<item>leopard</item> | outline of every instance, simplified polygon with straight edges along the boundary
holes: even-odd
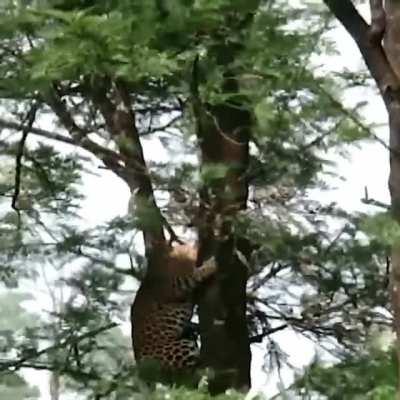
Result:
[[[195,367],[199,364],[200,352],[197,343],[196,336],[190,334],[190,327],[195,305],[195,299],[194,292],[197,287],[215,274],[217,268],[214,256],[208,259],[200,266],[196,268],[197,250],[195,246],[184,244],[170,247],[162,260],[162,267],[158,273],[146,273],[140,285],[131,308],[132,333],[134,356],[138,365],[145,360],[153,360],[157,362],[164,368],[170,370],[182,370]]]

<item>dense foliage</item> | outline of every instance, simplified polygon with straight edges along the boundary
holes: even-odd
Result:
[[[321,368],[317,364],[310,367],[310,369],[298,383],[301,386],[309,392],[319,393],[324,395],[329,399],[335,400],[346,399],[360,399],[389,400],[395,398],[396,393],[397,375],[396,360],[394,352],[390,352],[372,351],[371,353],[349,357],[344,361],[329,368]]]
[[[184,239],[193,238],[199,187],[224,175],[224,166],[211,164],[199,171],[198,146],[195,135],[196,119],[191,107],[194,83],[203,104],[215,105],[238,101],[251,112],[253,120],[248,177],[250,195],[248,209],[235,219],[235,230],[246,232],[254,249],[249,265],[248,320],[253,341],[263,341],[267,360],[275,369],[285,367],[286,349],[278,346],[279,332],[286,330],[297,332],[333,354],[339,366],[325,370],[319,367],[308,370],[307,387],[326,395],[329,399],[348,398],[342,393],[352,392],[354,380],[367,374],[363,368],[351,368],[351,377],[331,395],[324,382],[332,376],[339,378],[353,360],[365,368],[364,359],[357,358],[373,327],[391,325],[387,296],[388,274],[388,248],[393,229],[382,214],[372,218],[360,212],[348,213],[336,203],[320,203],[317,192],[328,189],[326,182],[334,175],[333,153],[345,154],[348,144],[371,137],[370,127],[360,120],[358,110],[344,110],[337,94],[365,82],[347,73],[322,76],[313,60],[333,48],[326,35],[329,24],[323,11],[306,5],[292,6],[285,1],[250,0],[174,0],[30,1],[4,1],[0,6],[0,131],[2,217],[0,223],[0,278],[7,290],[17,286],[33,288],[33,295],[41,296],[37,288],[41,286],[52,303],[34,325],[27,323],[26,331],[0,331],[7,350],[0,365],[0,373],[26,368],[52,371],[53,393],[78,392],[88,399],[126,399],[147,390],[132,371],[129,343],[114,326],[126,320],[128,306],[145,267],[141,241],[136,236],[139,229],[152,223],[155,215],[147,208],[130,207],[130,212],[94,226],[86,223],[79,209],[86,196],[99,196],[85,191],[85,179],[105,168],[126,182],[121,166],[121,152],[131,145],[115,138],[107,120],[107,109],[113,88],[123,83],[132,101],[138,133],[144,149],[155,194],[168,227]],[[240,83],[240,93],[220,89],[229,71],[234,71]],[[389,368],[385,359],[376,359],[381,368]],[[185,398],[177,389],[168,398]],[[189,396],[202,399],[207,395],[200,392]],[[235,56],[225,52],[228,44]],[[156,392],[154,398],[166,398]],[[378,371],[372,364],[368,371]]]

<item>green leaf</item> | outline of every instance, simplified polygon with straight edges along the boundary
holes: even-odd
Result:
[[[366,216],[361,224],[362,228],[369,236],[382,243],[389,246],[399,242],[400,238],[400,228],[399,224],[395,221],[389,212],[385,212],[383,213],[379,213],[372,216]]]

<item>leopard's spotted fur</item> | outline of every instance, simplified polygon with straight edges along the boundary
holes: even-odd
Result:
[[[211,259],[198,268],[195,268],[195,264],[197,253],[193,246],[181,245],[170,249],[166,255],[162,273],[145,277],[136,295],[131,311],[133,346],[137,363],[145,359],[152,359],[158,361],[163,367],[178,369],[194,366],[198,360],[199,352],[195,340],[184,337],[184,333],[191,320],[194,306],[193,291],[198,284],[206,279],[214,273],[216,269],[215,261]]]

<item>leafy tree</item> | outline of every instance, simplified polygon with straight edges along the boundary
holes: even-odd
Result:
[[[325,367],[317,362],[310,366],[307,372],[295,383],[303,397],[307,395],[312,398],[312,393],[318,393],[331,400],[348,399],[360,399],[387,400],[395,398],[397,382],[397,370],[396,355],[394,350],[388,351],[383,351],[375,349],[364,354],[353,355],[341,362],[330,367]]]
[[[45,368],[69,378],[70,388],[86,388],[86,398],[119,398],[134,393],[140,396],[144,389],[123,355],[112,351],[114,340],[106,346],[99,336],[122,320],[126,308],[124,282],[142,279],[144,269],[159,264],[164,245],[198,235],[199,263],[215,254],[219,268],[216,280],[199,293],[198,307],[203,363],[213,370],[208,389],[215,395],[231,387],[241,390],[250,386],[250,343],[266,339],[269,360],[279,368],[286,361],[275,341],[275,333],[289,328],[320,344],[328,343],[337,357],[345,359],[361,349],[372,324],[391,324],[387,295],[387,243],[364,236],[366,215],[359,213],[349,214],[334,203],[325,204],[310,197],[311,191],[326,189],[326,179],[333,172],[326,151],[345,152],[345,145],[371,136],[370,127],[360,120],[357,110],[344,110],[335,93],[346,88],[348,74],[321,77],[310,61],[317,53],[329,51],[330,44],[324,40],[327,24],[324,12],[277,1],[250,0],[86,1],[43,1],[4,2],[0,19],[0,94],[2,105],[0,146],[4,163],[16,165],[1,185],[1,194],[11,203],[0,223],[0,276],[33,279],[40,267],[48,268],[52,263],[65,271],[60,280],[68,286],[71,295],[55,315],[57,330],[51,321],[37,333],[41,339],[53,331],[52,344],[41,351],[35,346],[29,357],[15,357],[0,368]],[[100,165],[122,179],[131,190],[130,213],[94,227],[83,226],[80,216],[84,177]],[[148,157],[154,143],[162,143],[168,161]],[[93,355],[105,346],[115,362],[100,362]],[[142,242],[138,242],[136,232],[142,232]],[[293,26],[294,14],[301,24]]]

